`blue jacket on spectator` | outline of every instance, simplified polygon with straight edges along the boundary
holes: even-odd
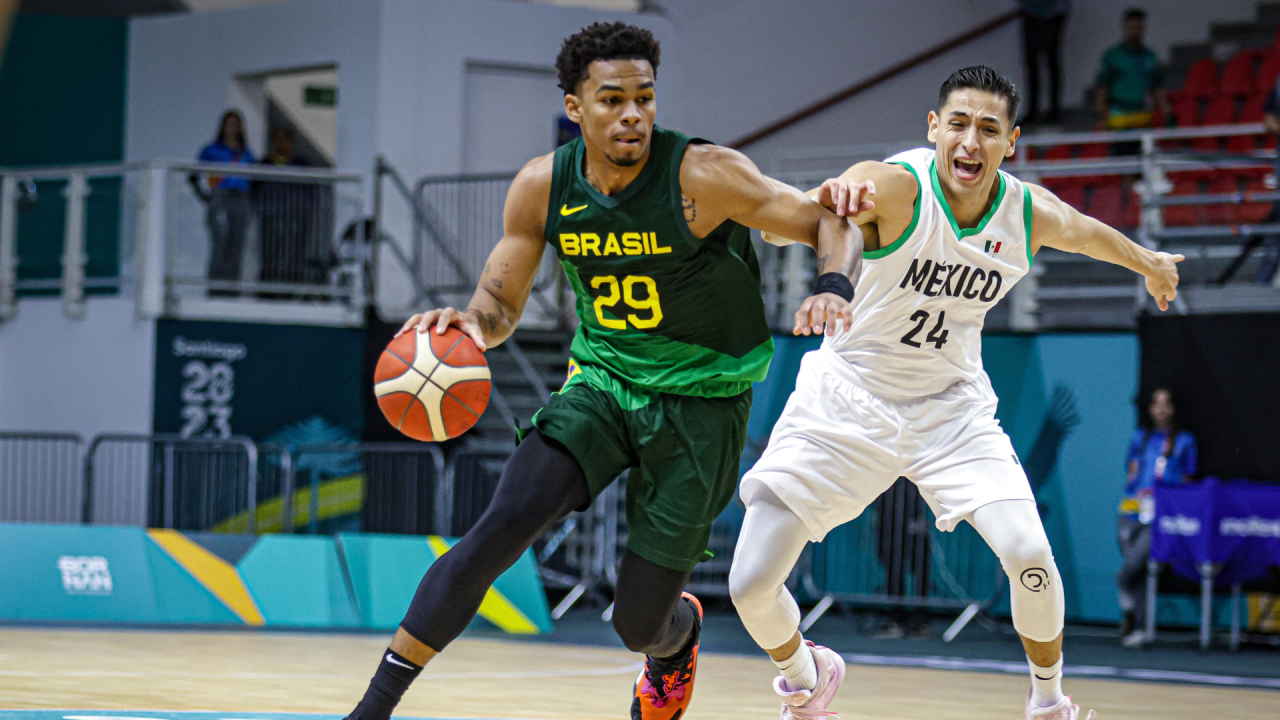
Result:
[[[201,150],[198,161],[205,162],[240,163],[252,164],[257,162],[249,149],[234,150],[221,142],[216,141],[207,145]],[[212,189],[226,189],[243,191],[247,192],[250,187],[249,181],[242,177],[209,177]]]
[[[1154,517],[1153,493],[1156,483],[1181,484],[1197,473],[1198,455],[1196,440],[1190,432],[1184,431],[1178,432],[1171,439],[1168,430],[1138,428],[1132,437],[1126,461],[1129,474],[1119,512],[1125,518],[1149,524]]]

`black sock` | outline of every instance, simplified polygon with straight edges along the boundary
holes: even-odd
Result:
[[[389,720],[393,711],[411,684],[424,669],[388,648],[383,657],[363,698],[352,713],[348,716],[346,720]]]

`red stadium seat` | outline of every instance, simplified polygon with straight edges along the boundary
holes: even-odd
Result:
[[[1256,75],[1255,84],[1255,90],[1265,95],[1270,93],[1275,87],[1278,79],[1280,79],[1280,52],[1273,51],[1265,57]]]
[[[1195,226],[1204,224],[1204,217],[1203,206],[1197,205],[1180,205],[1176,206],[1167,206],[1163,208],[1165,226],[1176,227]],[[1175,182],[1173,190],[1169,195],[1176,196],[1196,195],[1200,192],[1199,183],[1186,181]]]
[[[1273,203],[1268,201],[1260,202],[1245,202],[1238,206],[1237,212],[1238,222],[1246,224],[1260,224],[1266,221],[1272,210]],[[1263,179],[1248,179],[1245,184],[1246,199],[1250,193],[1265,193],[1269,192],[1265,187]]]
[[[1193,99],[1183,99],[1174,104],[1173,109],[1173,116],[1178,127],[1190,127],[1200,125],[1200,111],[1199,102]]]
[[[1110,152],[1109,145],[1105,143],[1089,143],[1081,146],[1079,157],[1089,159],[1105,158],[1109,156]]]
[[[1067,145],[1050,146],[1047,150],[1042,150],[1042,155],[1039,159],[1048,160],[1067,160],[1071,159],[1071,147]]]
[[[1040,184],[1047,189],[1060,196],[1065,189],[1079,186],[1080,184],[1075,177],[1045,177],[1041,179]]]
[[[1223,95],[1210,102],[1201,118],[1201,125],[1223,125],[1235,123],[1237,116],[1235,98]]]
[[[1237,223],[1237,206],[1233,203],[1217,203],[1204,206],[1205,219],[1210,225],[1233,225]],[[1233,176],[1224,176],[1209,185],[1208,192],[1216,194],[1225,194],[1237,192],[1238,188],[1236,180]]]
[[[1220,89],[1222,94],[1234,96],[1249,95],[1253,93],[1255,86],[1255,77],[1254,68],[1259,57],[1259,53],[1241,50],[1226,64],[1221,78]]]
[[[1207,126],[1216,125],[1225,125],[1234,123],[1236,114],[1235,99],[1229,96],[1220,96],[1209,104],[1201,119],[1201,125]],[[1208,137],[1192,139],[1191,147],[1198,150],[1209,151],[1216,151],[1220,149],[1222,144],[1222,139],[1217,137]]]
[[[1264,113],[1263,107],[1266,99],[1264,95],[1253,94],[1245,103],[1238,117],[1239,123],[1259,123],[1263,121]],[[1235,153],[1246,153],[1256,149],[1262,137],[1260,134],[1250,136],[1237,136],[1229,138],[1227,142],[1227,151]]]
[[[1087,208],[1085,195],[1083,186],[1078,185],[1069,185],[1055,192],[1063,202],[1082,212],[1086,212]]]
[[[1182,88],[1176,93],[1180,100],[1192,99],[1201,100],[1209,100],[1219,95],[1219,88],[1217,66],[1213,60],[1206,58],[1194,63],[1189,70]]]
[[[1123,189],[1118,183],[1101,186],[1094,186],[1089,205],[1089,215],[1112,227],[1124,227],[1126,221],[1124,209],[1124,198]]]

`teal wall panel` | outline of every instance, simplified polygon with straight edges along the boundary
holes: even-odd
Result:
[[[342,533],[336,536],[339,549],[348,568],[363,627],[394,629],[402,619],[423,576],[436,558],[424,537],[414,536]],[[527,617],[544,632],[550,630],[551,624],[545,596],[531,551],[526,551],[519,561],[499,578],[495,585]],[[495,626],[478,616],[471,625],[490,628]],[[457,539],[446,539],[451,545]]]
[[[136,622],[156,622],[157,612],[147,551],[148,542],[140,529],[123,527],[91,527],[56,525],[0,524],[0,609],[0,618],[22,620],[70,620]]]
[[[362,625],[371,628],[394,628],[400,622],[421,579],[434,560],[434,556],[424,539],[403,536],[343,533],[335,536],[349,571]]]
[[[212,624],[241,625],[245,623],[185,570],[160,547],[147,539],[147,557],[155,590],[156,622],[179,624]]]
[[[302,537],[283,535],[269,535],[261,538],[239,562],[237,568],[249,591],[257,603],[267,625],[288,625],[312,627],[354,627],[360,624],[333,539],[328,537]]]
[[[508,599],[543,633],[551,632],[553,625],[544,587],[541,580],[536,561],[531,551],[526,551],[508,571],[499,576],[492,587]],[[446,538],[446,542],[452,547],[461,538]]]

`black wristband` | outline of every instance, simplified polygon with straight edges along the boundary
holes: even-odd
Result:
[[[850,302],[854,299],[855,294],[853,285],[849,278],[843,274],[835,272],[831,272],[820,275],[814,286],[812,294],[831,293],[835,294]]]

